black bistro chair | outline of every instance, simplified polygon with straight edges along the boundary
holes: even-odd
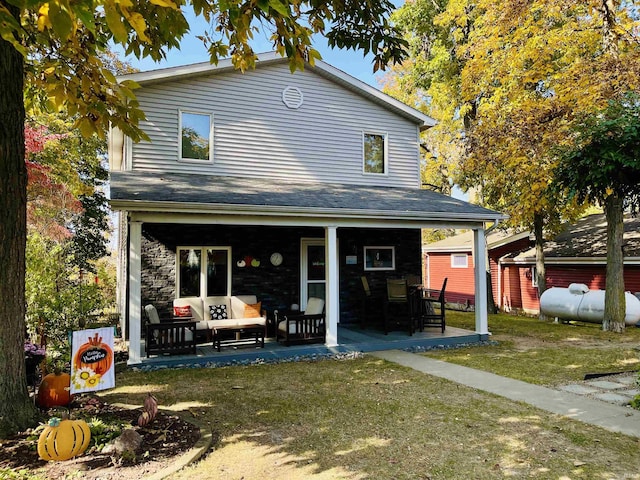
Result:
[[[385,335],[392,330],[408,329],[409,335],[413,335],[415,330],[416,318],[416,310],[415,299],[410,294],[406,279],[387,279],[387,294],[384,307],[384,331]]]
[[[448,278],[445,278],[441,289],[436,296],[426,295],[427,292],[423,292],[422,297],[420,300],[420,313],[418,317],[418,321],[420,330],[421,332],[426,327],[440,327],[443,334],[446,326],[445,315],[445,291]]]

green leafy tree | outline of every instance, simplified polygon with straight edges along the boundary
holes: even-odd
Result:
[[[189,6],[213,25],[210,31],[202,35],[214,64],[221,57],[230,55],[235,66],[243,70],[254,66],[256,57],[249,44],[258,24],[271,31],[271,39],[277,51],[289,57],[292,70],[303,68],[305,60],[312,64],[320,55],[311,45],[313,33],[326,34],[330,46],[359,49],[373,54],[375,71],[403,57],[406,43],[386,18],[394,5],[387,0],[375,0],[364,5],[354,0],[293,1],[289,0],[260,0],[248,3],[189,0],[144,0],[137,2],[114,0],[45,1],[0,0],[0,182],[0,211],[4,212],[0,224],[0,295],[4,300],[0,304],[0,410],[0,438],[33,424],[35,411],[27,393],[23,361],[24,301],[27,179],[24,141],[25,103],[31,111],[40,107],[64,112],[76,120],[74,127],[87,137],[96,134],[103,138],[109,126],[116,127],[135,140],[144,136],[136,125],[143,116],[135,99],[133,82],[118,82],[100,55],[111,41],[123,46],[127,54],[161,60],[169,48],[177,48],[188,27],[182,8]]]
[[[619,99],[611,100],[603,111],[583,117],[575,127],[576,134],[575,145],[560,152],[556,176],[557,185],[570,196],[580,200],[603,205],[607,221],[607,259],[605,305],[603,329],[618,332],[624,331],[625,305],[623,267],[624,254],[623,250],[624,212],[627,208],[636,213],[640,210],[640,97],[634,93],[627,93]]]
[[[383,91],[423,111],[437,120],[437,124],[421,135],[424,144],[421,173],[423,186],[450,195],[454,182],[456,169],[463,152],[464,128],[465,118],[473,112],[461,102],[460,83],[460,71],[464,61],[456,55],[456,44],[466,41],[465,33],[454,35],[452,29],[436,21],[446,8],[449,0],[416,0],[406,3],[392,14],[392,19],[402,32],[409,46],[409,56],[402,64],[394,65],[382,80]],[[469,29],[463,29],[467,34]]]
[[[58,240],[69,240],[65,248],[72,256],[74,266],[85,271],[95,271],[94,262],[107,254],[107,240],[106,234],[109,230],[108,204],[104,191],[108,177],[106,166],[106,141],[95,135],[86,138],[71,126],[73,121],[58,115],[32,114],[29,119],[30,124],[38,125],[38,132],[48,140],[36,149],[27,150],[30,172],[28,187],[28,234],[36,231]],[[43,228],[43,223],[48,223],[47,228]]]
[[[185,158],[206,160],[209,159],[209,139],[201,137],[194,128],[183,127],[182,132],[182,157]]]
[[[83,271],[95,273],[95,262],[108,254],[106,233],[110,230],[108,204],[105,194],[100,191],[96,191],[91,195],[83,195],[79,198],[82,208],[82,213],[74,217],[71,229],[73,234],[70,241],[69,252],[72,258],[73,265]]]
[[[25,296],[27,305],[26,322],[29,332],[47,345],[48,354],[68,355],[70,348],[68,340],[68,332],[85,325],[90,314],[101,310],[109,305],[109,298],[105,296],[100,284],[90,280],[93,276],[79,270],[69,249],[70,239],[66,242],[59,242],[34,232],[29,234],[27,241],[26,256],[27,263],[25,289]]]
[[[422,133],[421,164],[421,182],[423,187],[450,196],[454,186],[457,168],[463,151],[464,129],[464,117],[469,112],[460,108],[460,69],[463,63],[456,55],[455,44],[464,40],[464,35],[456,40],[450,30],[435,21],[446,8],[448,0],[414,0],[403,5],[392,14],[392,21],[401,30],[408,45],[409,56],[400,64],[393,65],[381,80],[382,89],[386,93],[428,114],[438,122],[435,126]],[[422,243],[431,243],[459,233],[452,229],[423,229],[422,234]]]
[[[95,283],[85,281],[83,274],[96,271],[96,261],[107,254],[105,233],[109,228],[107,202],[102,190],[108,174],[103,166],[105,159],[105,141],[93,136],[87,139],[71,128],[71,122],[57,115],[32,114],[25,128],[26,163],[28,172],[27,199],[28,201],[25,292],[27,331],[42,343],[46,343],[49,356],[69,353],[68,331],[84,325],[90,313],[103,309],[110,299],[103,295],[106,291]]]
[[[462,98],[475,103],[475,119],[468,129],[468,149],[460,170],[464,186],[480,186],[485,203],[509,214],[511,226],[532,229],[535,235],[538,289],[541,294],[546,288],[544,254],[544,234],[558,230],[563,221],[574,219],[585,207],[569,200],[549,187],[555,166],[553,148],[567,142],[569,129],[576,115],[599,107],[608,99],[637,82],[638,49],[633,32],[637,26],[631,10],[619,2],[598,0],[579,2],[564,0],[537,0],[529,2],[511,2],[501,5],[486,0],[478,2],[454,2],[466,4],[464,10],[448,9],[443,18],[454,24],[467,20],[472,4],[474,20],[468,42],[459,49],[459,55],[466,59],[462,73]],[[604,45],[614,42],[621,56],[614,56]],[[614,40],[610,34],[614,29],[617,33]]]

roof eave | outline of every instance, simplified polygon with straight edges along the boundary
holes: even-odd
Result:
[[[493,242],[488,243],[488,248],[493,249],[521,240],[525,238],[529,238],[532,234],[529,232],[520,232],[522,233],[512,235]]]
[[[552,257],[545,255],[545,265],[606,265],[606,255],[593,257]],[[535,256],[529,256],[527,257],[521,257],[502,259],[499,264],[508,265],[526,265],[535,264],[536,260]],[[624,257],[623,263],[626,265],[640,265],[640,257]]]
[[[131,80],[141,85],[146,85],[171,80],[177,80],[210,73],[236,70],[230,57],[220,60],[216,65],[209,62],[203,62],[186,65],[165,68],[161,68],[152,70],[117,76],[117,81]],[[258,63],[263,64],[284,61],[283,57],[273,52],[258,54]]]
[[[442,247],[430,248],[426,248],[428,247],[423,248],[423,252],[428,254],[432,253],[436,254],[437,253],[449,253],[468,252],[472,252],[472,246],[468,245],[462,246]]]
[[[158,212],[184,214],[223,214],[234,215],[298,217],[324,217],[354,219],[368,219],[398,221],[424,222],[435,221],[453,221],[480,223],[507,218],[498,213],[494,216],[480,214],[441,212],[430,212],[426,214],[419,212],[404,212],[385,210],[368,210],[312,207],[279,206],[194,203],[158,201],[130,200],[116,200],[110,200],[112,209],[133,212]]]

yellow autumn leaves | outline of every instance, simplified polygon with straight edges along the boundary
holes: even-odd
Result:
[[[61,39],[67,39],[75,34],[79,22],[83,23],[84,27],[91,31],[95,30],[93,11],[87,11],[81,8],[72,8],[69,1],[57,0],[42,4],[38,10],[37,29],[41,32],[51,28]],[[145,31],[149,28],[143,15],[135,10],[136,5],[130,0],[105,0],[100,4],[104,11],[107,24],[113,34],[116,41],[123,44],[128,38],[128,29],[126,24],[135,31],[141,41],[146,42],[150,41]],[[150,4],[179,11],[179,6],[171,0],[149,0]]]

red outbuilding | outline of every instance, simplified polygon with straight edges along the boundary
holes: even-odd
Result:
[[[568,226],[559,234],[544,244],[547,287],[567,287],[572,283],[584,283],[591,289],[604,289],[606,274],[606,222],[604,214],[593,214],[584,217],[574,224]],[[535,251],[533,235],[528,232],[512,234],[494,230],[487,235],[488,263],[491,269],[491,284],[494,301],[502,311],[519,311],[530,314],[539,314],[539,299],[535,271]],[[474,291],[472,234],[468,232],[423,246],[425,287],[438,289],[444,278],[448,277],[446,299],[448,303],[470,308],[474,305]],[[640,218],[626,216],[624,239],[624,270],[625,290],[633,293],[640,292]]]

